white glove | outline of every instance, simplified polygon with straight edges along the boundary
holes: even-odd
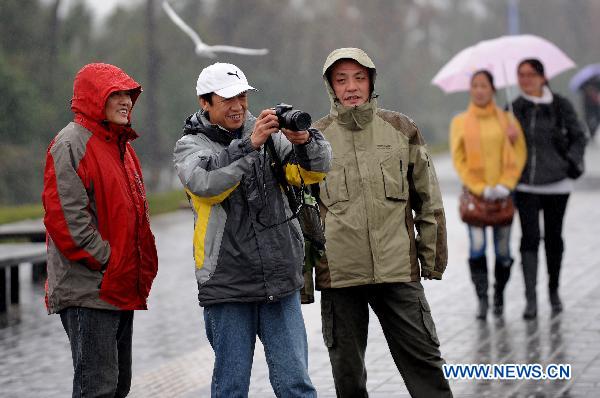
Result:
[[[510,190],[505,186],[500,184],[498,184],[493,188],[495,199],[503,199],[510,195]]]
[[[487,200],[495,200],[496,198],[495,188],[490,186],[486,186],[484,189],[483,194],[483,198]]]

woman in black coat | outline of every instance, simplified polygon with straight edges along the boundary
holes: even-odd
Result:
[[[543,212],[544,222],[544,241],[549,279],[549,297],[553,315],[562,311],[562,304],[558,294],[559,277],[564,247],[562,233],[563,221],[569,195],[573,188],[573,179],[578,177],[583,171],[583,158],[586,141],[584,131],[570,102],[565,98],[551,91],[545,76],[543,63],[536,59],[527,59],[520,63],[517,70],[521,94],[513,103],[513,110],[524,131],[526,139],[528,158],[519,183],[516,188],[515,200],[519,213],[522,231],[521,243],[520,247],[525,285],[526,307],[522,317],[533,320],[537,315],[537,300],[536,291],[538,260],[538,249],[540,238],[539,212]]]

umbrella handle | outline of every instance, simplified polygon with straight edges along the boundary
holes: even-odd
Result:
[[[508,104],[509,112],[514,116],[512,104],[511,100],[510,102],[509,88],[507,75],[505,62],[502,62],[502,68],[504,77],[505,85],[505,92],[507,104]]]
[[[506,99],[507,103],[509,112],[514,116],[513,110],[512,103],[510,100],[509,92],[508,90],[508,86],[505,87]]]

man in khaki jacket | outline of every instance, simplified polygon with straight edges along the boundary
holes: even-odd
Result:
[[[421,134],[413,121],[402,114],[377,108],[374,86],[376,71],[374,64],[364,51],[354,48],[340,48],[329,54],[322,71],[331,101],[330,114],[314,124],[330,141],[333,152],[332,167],[324,182],[320,183],[320,197],[323,207],[326,241],[326,254],[316,266],[316,288],[322,291],[321,298],[324,342],[328,348],[338,397],[368,397],[364,359],[367,342],[369,304],[378,317],[394,360],[412,397],[451,397],[452,393],[442,371],[443,362],[434,324],[420,279],[441,279],[447,263],[447,243],[444,211],[435,170]]]

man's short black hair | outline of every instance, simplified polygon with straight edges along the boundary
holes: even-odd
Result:
[[[200,98],[205,100],[210,105],[212,105],[212,98],[213,94],[212,92],[210,93],[200,95]]]

